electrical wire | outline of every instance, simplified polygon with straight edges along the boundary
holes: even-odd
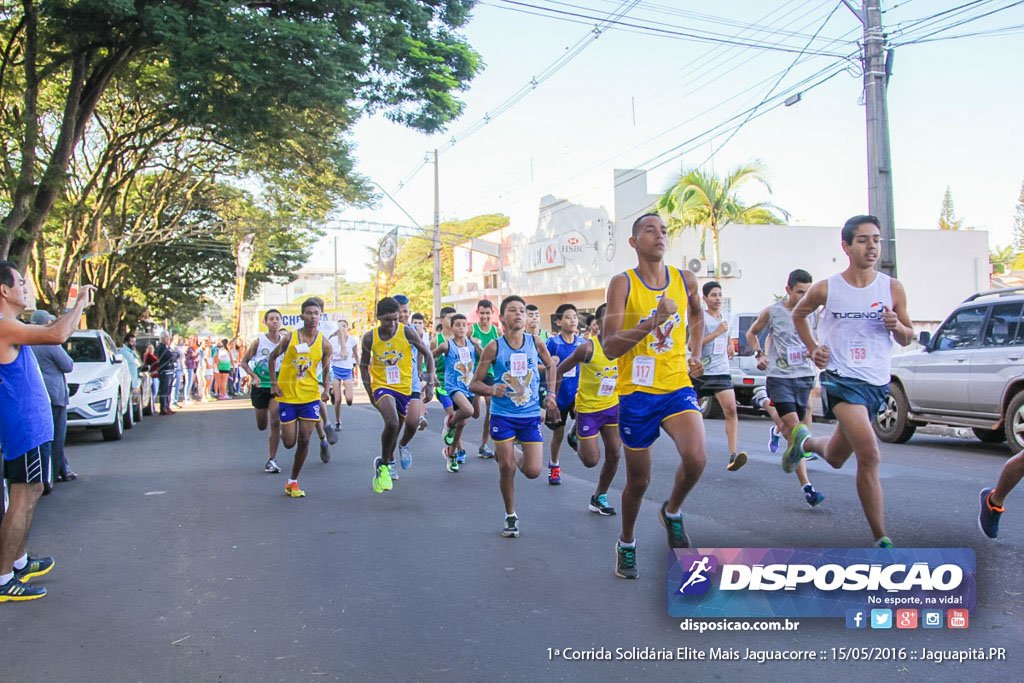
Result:
[[[1024,4],[1024,0],[1018,0],[1009,4],[978,15],[973,16],[942,26],[928,33],[903,42],[893,44],[892,47],[916,44],[938,34],[965,24],[970,23],[1020,5]]]

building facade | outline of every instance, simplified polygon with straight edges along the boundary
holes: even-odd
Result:
[[[610,206],[589,207],[548,196],[541,199],[535,226],[512,225],[479,238],[500,246],[498,258],[473,249],[469,241],[455,248],[453,283],[443,301],[475,320],[475,303],[483,297],[498,302],[502,296],[515,293],[539,307],[546,322],[560,303],[571,302],[584,312],[592,311],[604,301],[607,284],[613,275],[635,266],[635,253],[628,243],[634,220],[654,206],[658,196],[648,192],[645,171],[616,169],[613,178]],[[845,268],[847,261],[841,247],[840,227],[730,225],[720,235],[721,281],[729,312],[756,312],[784,293],[788,273],[797,268],[808,270],[817,281]],[[899,277],[907,289],[909,313],[919,329],[932,329],[966,296],[989,287],[988,232],[898,229],[896,234]],[[707,260],[700,258],[700,235],[694,230],[671,238],[665,261],[673,265],[695,271],[701,284],[712,278],[709,243]],[[835,217],[839,226],[848,216]]]

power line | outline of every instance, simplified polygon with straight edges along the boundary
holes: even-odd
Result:
[[[698,167],[702,167],[720,151],[724,146],[730,142],[733,138],[754,115],[759,108],[764,104],[799,61],[804,53],[800,53],[783,72],[764,96],[758,105],[752,109],[745,120],[731,132],[727,138],[715,149],[711,153]],[[813,42],[828,23],[842,4],[840,1],[834,7],[817,30],[811,37],[805,47],[809,46]]]
[[[612,20],[611,24],[640,30],[650,33],[677,37],[700,42],[728,44],[774,51],[797,53],[801,51],[796,48],[781,44],[740,42],[727,37],[722,34],[710,35],[704,35],[687,30],[681,30],[659,26],[660,22],[651,22],[656,25],[641,24],[619,20]],[[494,0],[512,6],[527,8],[550,14],[587,20],[595,20],[594,16],[578,12],[574,12],[536,5],[518,0]],[[838,57],[842,55],[825,52],[804,50],[804,52],[821,56]]]
[[[1024,0],[1017,0],[1017,1],[981,14],[973,16],[939,27],[931,32],[908,41],[900,43],[896,43],[892,46],[909,45],[925,41],[926,39],[948,30],[995,14],[1024,4]]]

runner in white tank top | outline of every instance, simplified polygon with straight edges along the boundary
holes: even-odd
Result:
[[[274,308],[264,313],[264,323],[269,331],[260,334],[250,345],[242,357],[240,366],[251,378],[250,399],[255,412],[257,427],[261,432],[270,427],[268,443],[269,447],[268,460],[264,467],[264,472],[274,474],[279,473],[280,469],[276,462],[276,455],[280,440],[280,422],[276,401],[270,390],[270,377],[268,363],[269,355],[277,346],[280,341],[280,329],[282,325],[282,314]]]
[[[792,447],[783,458],[783,468],[789,471],[808,453],[818,454],[835,469],[841,468],[852,453],[857,459],[857,491],[876,546],[884,548],[894,547],[885,530],[883,496],[878,473],[880,458],[878,443],[872,428],[872,421],[888,395],[892,339],[904,346],[911,344],[914,335],[906,305],[906,294],[900,282],[876,271],[875,266],[880,253],[881,238],[878,219],[872,216],[855,216],[847,221],[842,231],[842,247],[849,260],[848,269],[813,286],[792,313],[795,327],[816,365],[826,370],[821,376],[822,396],[827,412],[835,415],[839,425],[831,437],[811,438],[809,430],[801,424],[794,433]],[[820,307],[824,307],[819,316],[820,345],[814,340],[807,317]]]

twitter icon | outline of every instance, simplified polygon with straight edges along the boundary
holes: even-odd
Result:
[[[889,609],[871,609],[871,627],[875,629],[892,629],[892,611]]]

